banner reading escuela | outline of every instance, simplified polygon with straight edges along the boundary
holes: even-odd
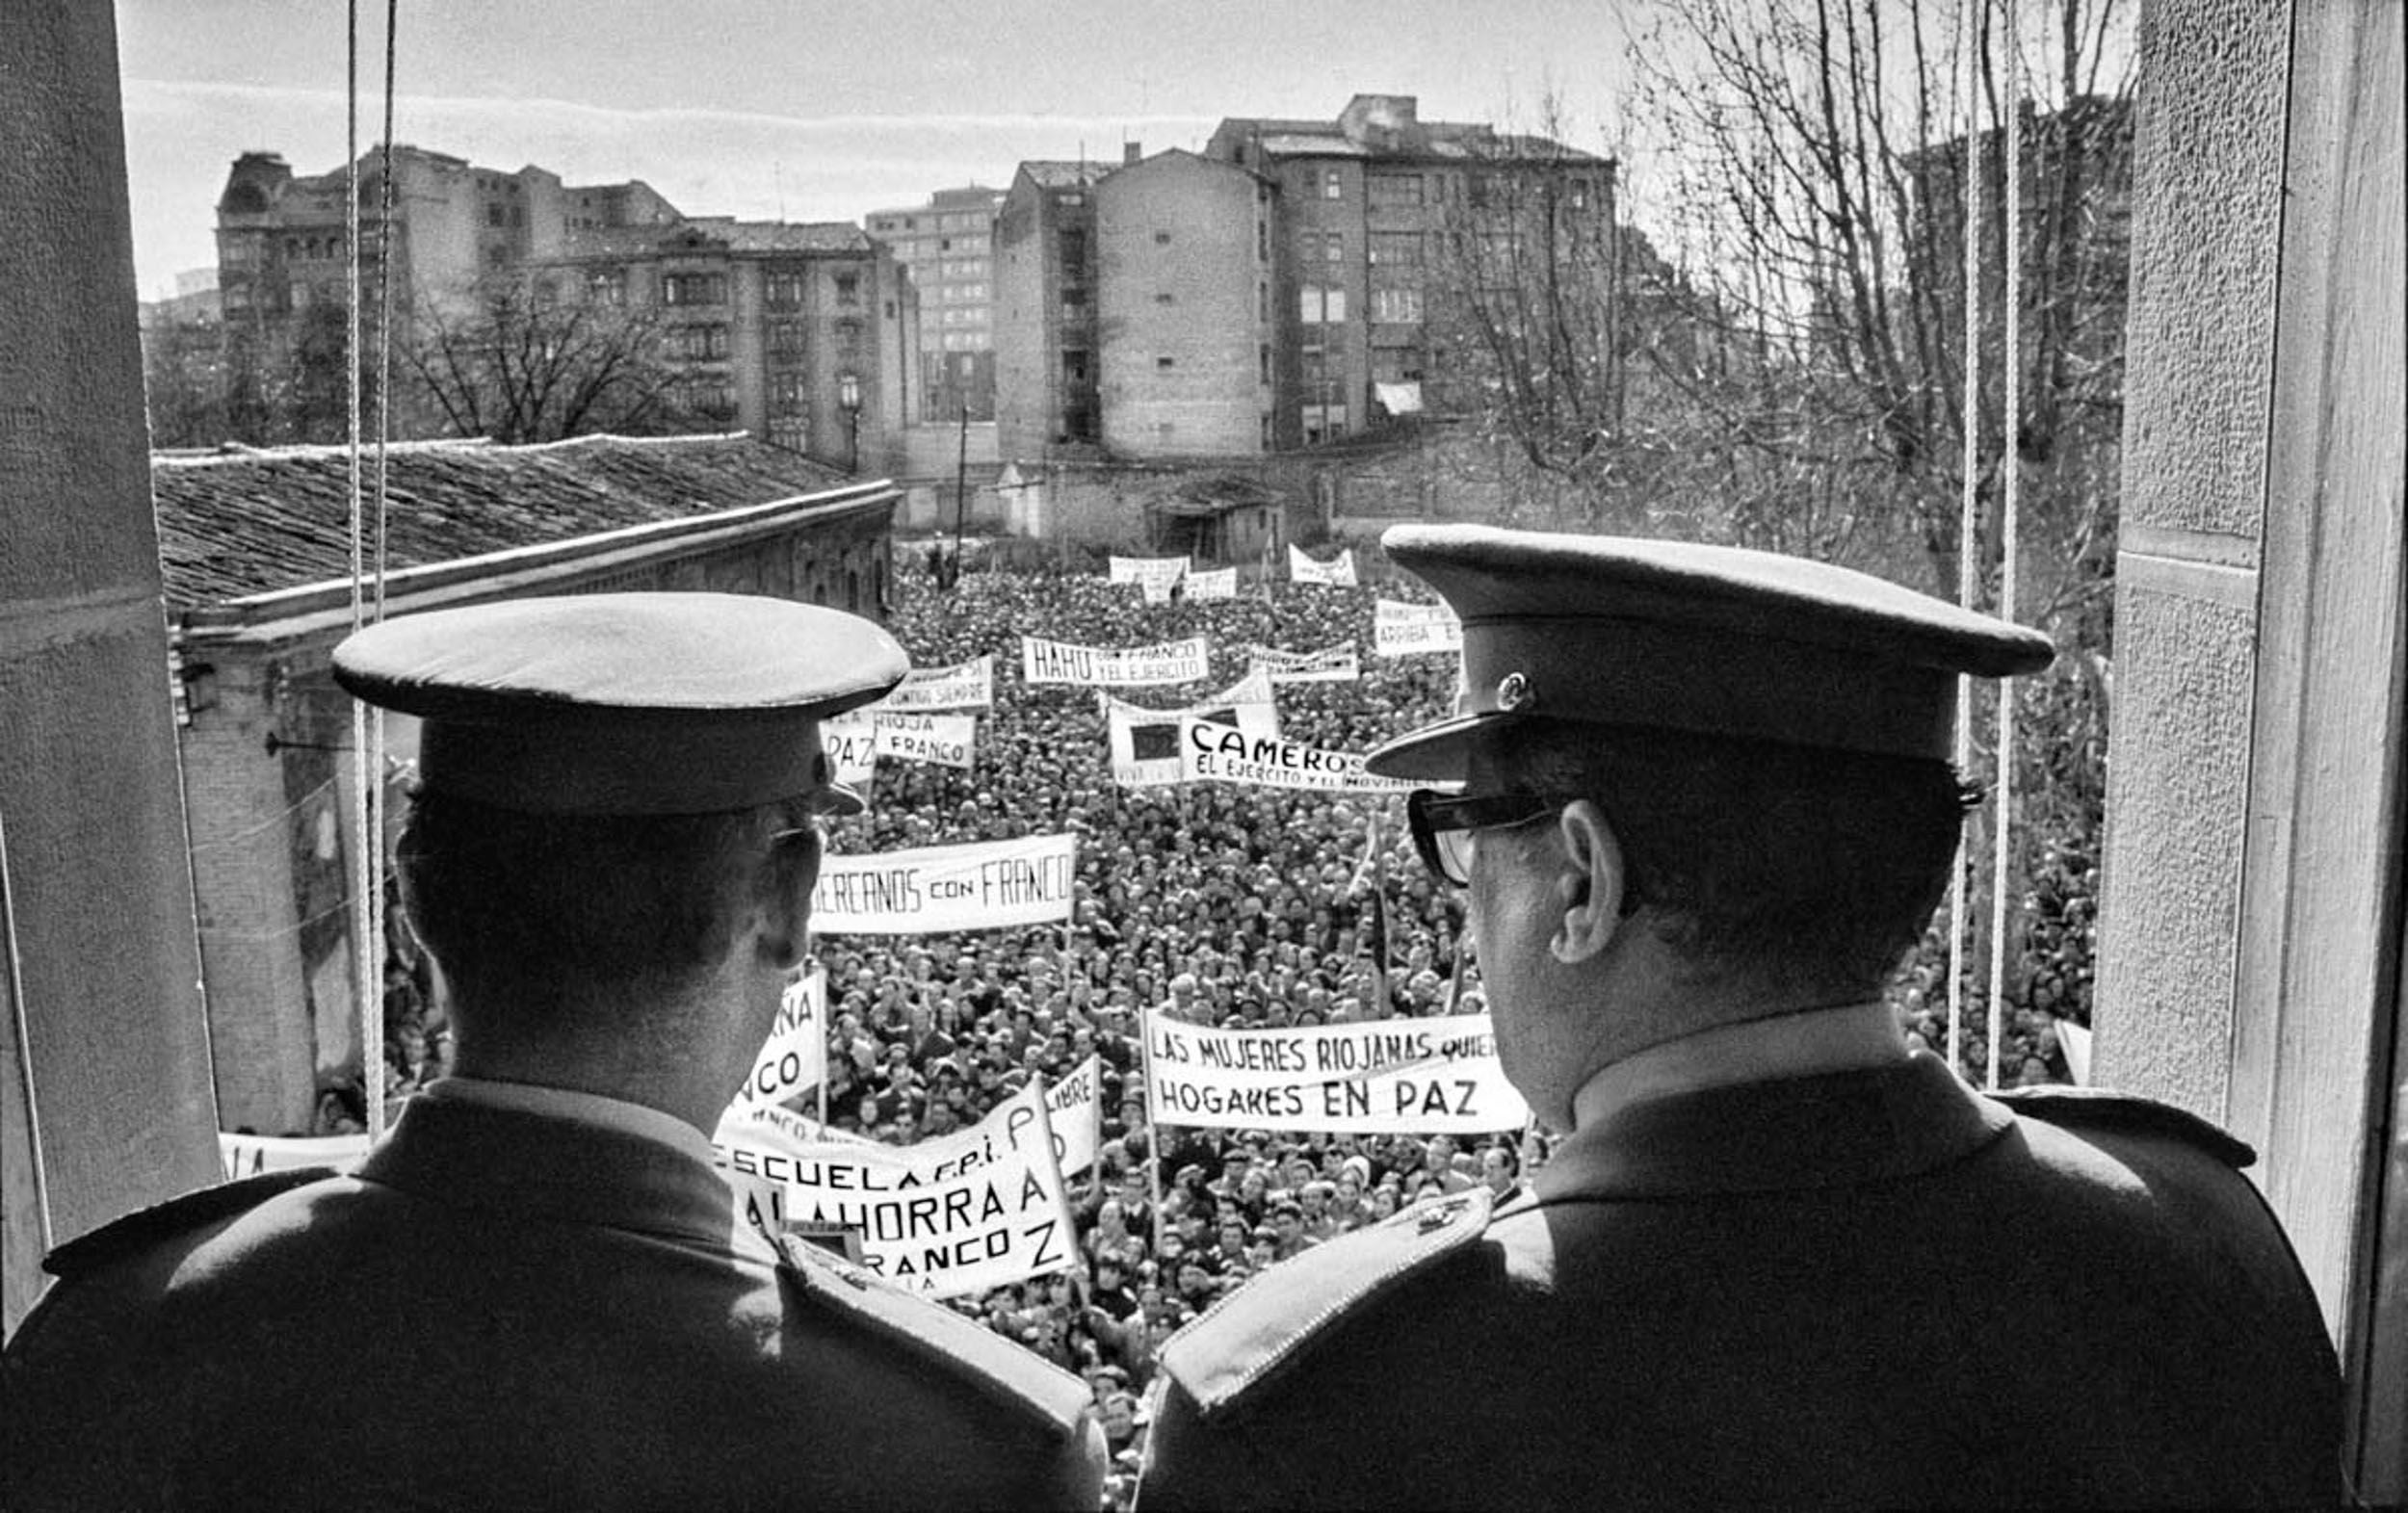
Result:
[[[714,1150],[750,1222],[772,1239],[789,1225],[840,1226],[859,1235],[864,1265],[890,1282],[926,1296],[944,1297],[982,1291],[1076,1266],[1079,1251],[1044,1087],[1034,1082],[967,1132],[903,1148],[864,1142],[792,1143],[774,1125],[723,1125]]]
[[[1519,1130],[1529,1121],[1528,1106],[1505,1077],[1496,1052],[1490,1016],[1481,1014],[1260,1030],[1227,1030],[1171,1020],[1150,1009],[1144,1017],[1149,1116],[1165,1126],[1356,1134],[1464,1135]]]
[[[1072,684],[1102,688],[1198,682],[1210,674],[1207,639],[1199,635],[1180,640],[1128,648],[1098,648],[1023,636],[1023,680],[1031,685]]]
[[[1064,834],[849,856],[824,856],[812,905],[811,926],[822,934],[919,934],[1061,922],[1072,917],[1076,837]]]

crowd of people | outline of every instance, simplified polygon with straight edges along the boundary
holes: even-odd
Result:
[[[937,577],[902,553],[888,626],[923,669],[994,656],[995,704],[982,713],[971,768],[880,761],[862,816],[831,824],[830,852],[845,855],[1070,832],[1077,836],[1078,896],[1068,924],[929,936],[825,935],[818,941],[831,1020],[826,1094],[804,1110],[848,1133],[903,1145],[968,1127],[1034,1078],[1050,1083],[1097,1056],[1104,1112],[1095,1169],[1075,1180],[1081,1269],[954,1301],[955,1307],[1089,1381],[1110,1438],[1121,1495],[1133,1484],[1144,1429],[1141,1398],[1160,1342],[1268,1265],[1427,1196],[1483,1185],[1505,1195],[1547,1157],[1547,1137],[1520,1129],[1462,1139],[1162,1128],[1148,1118],[1141,1069],[1140,1009],[1211,1026],[1264,1028],[1481,1010],[1477,968],[1461,951],[1460,897],[1434,884],[1414,855],[1397,796],[1208,783],[1130,787],[1114,782],[1103,706],[1095,689],[1022,682],[1021,636],[1111,648],[1207,637],[1213,676],[1198,686],[1120,691],[1127,703],[1174,708],[1232,685],[1248,671],[1250,644],[1304,653],[1352,643],[1359,680],[1279,684],[1274,698],[1283,738],[1357,754],[1445,712],[1455,691],[1453,656],[1373,654],[1376,598],[1428,599],[1409,579],[1353,587],[1254,582],[1234,599],[1154,603],[1096,570],[979,571]],[[408,956],[399,952],[387,977],[387,1092],[400,1099],[442,1074],[449,1032]],[[319,1133],[357,1127],[356,1104],[329,1093]]]

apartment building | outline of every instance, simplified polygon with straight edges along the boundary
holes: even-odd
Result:
[[[998,451],[1007,459],[1094,454],[1100,439],[1094,233],[1096,186],[1113,165],[1061,159],[1021,163],[995,223],[996,298],[993,315]]]
[[[974,185],[935,192],[925,204],[872,211],[863,221],[871,237],[891,251],[919,292],[924,329],[920,367],[924,389],[921,409],[931,421],[959,419],[965,409],[973,421],[994,420],[994,224],[1007,192]]]
[[[1613,225],[1614,162],[1544,138],[1503,133],[1486,124],[1421,121],[1415,95],[1357,94],[1334,120],[1224,117],[1208,141],[1202,156],[1246,168],[1270,185],[1274,400],[1269,447],[1284,450],[1333,441],[1400,413],[1448,404],[1433,353],[1446,343],[1446,312],[1435,308],[1453,282],[1472,273],[1453,251],[1481,248],[1530,230],[1523,222],[1534,205]]]
[[[1101,442],[1112,457],[1145,460],[1253,456],[1269,449],[1273,426],[1273,334],[1270,185],[1243,168],[1174,149],[1123,166],[1094,186],[1095,297]]]
[[[572,232],[559,254],[530,263],[531,273],[550,297],[582,299],[641,311],[656,326],[658,357],[679,372],[672,395],[676,406],[707,424],[742,431],[847,471],[882,470],[899,430],[916,419],[920,339],[917,296],[895,258],[851,222],[794,223],[690,216],[667,227],[619,227]]]

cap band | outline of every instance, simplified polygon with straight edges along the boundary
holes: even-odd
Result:
[[[509,726],[430,718],[421,727],[418,761],[420,781],[431,790],[514,811],[568,815],[681,815],[740,811],[826,789],[847,808],[833,785],[815,723],[780,718],[707,723],[668,718],[609,724]]]
[[[1860,653],[1712,628],[1618,617],[1518,616],[1508,620],[1465,620],[1460,715],[1507,713],[1594,723],[1641,725],[1890,756],[1948,759],[1952,749],[1956,673],[1928,667],[1870,662]]]

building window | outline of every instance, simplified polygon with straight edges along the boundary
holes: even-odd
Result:
[[[768,329],[768,349],[772,356],[793,358],[803,356],[805,347],[804,325],[798,321],[785,320],[771,323]]]
[[[1303,442],[1310,446],[1346,435],[1348,428],[1348,406],[1344,404],[1308,404],[1299,407],[1299,419]]]
[[[770,269],[765,275],[765,300],[769,307],[775,309],[799,308],[805,300],[806,275],[800,268],[780,265]]]
[[[721,360],[728,356],[729,330],[725,325],[673,326],[667,334],[667,354],[673,358],[686,361]]]
[[[709,418],[722,420],[732,416],[735,409],[732,384],[724,378],[702,377],[684,379],[679,386],[678,392],[683,407],[695,414]]]
[[[1421,233],[1412,231],[1399,232],[1376,231],[1370,234],[1369,258],[1372,265],[1386,268],[1420,268],[1424,262],[1424,241]]]
[[[1172,369],[1176,363],[1174,357],[1167,355],[1158,355],[1156,359],[1156,366],[1159,371],[1167,371]]]
[[[1172,240],[1172,234],[1166,230],[1157,230],[1154,234],[1155,244],[1161,246],[1168,246]]]
[[[1397,324],[1417,324],[1424,320],[1422,290],[1410,287],[1383,287],[1371,290],[1371,318],[1374,323]]]
[[[1305,325],[1341,324],[1346,321],[1346,291],[1342,288],[1312,285],[1306,285],[1299,288],[1299,318]]]
[[[1060,259],[1065,270],[1075,269],[1084,270],[1086,259],[1086,238],[1084,229],[1064,229],[1059,232]]]
[[[1089,354],[1084,351],[1065,351],[1061,355],[1063,379],[1066,384],[1083,386],[1089,382]]]
[[[592,301],[610,305],[622,305],[626,303],[627,276],[624,268],[592,269],[587,275],[588,298]]]
[[[1159,305],[1172,305],[1175,301],[1175,296],[1168,292],[1158,292],[1154,298],[1155,302]]]
[[[1424,204],[1424,184],[1419,174],[1371,173],[1366,177],[1366,199],[1371,208],[1418,208]]]
[[[1421,381],[1425,377],[1425,354],[1420,347],[1375,347],[1372,352],[1372,377],[1374,381],[1391,383]]]
[[[1322,197],[1327,200],[1340,200],[1343,196],[1343,179],[1341,170],[1335,168],[1323,170],[1322,188]]]
[[[771,382],[771,405],[773,413],[783,416],[803,413],[805,406],[803,376],[799,373],[782,372],[772,375]]]
[[[1257,253],[1258,261],[1268,261],[1269,254],[1268,238],[1269,225],[1266,220],[1257,220]]]
[[[856,305],[859,301],[859,276],[857,273],[847,271],[834,274],[833,278],[836,303],[840,305]]]
[[[1258,352],[1261,383],[1267,385],[1272,382],[1271,358],[1271,349],[1269,343],[1259,344]]]
[[[809,448],[809,431],[806,418],[799,416],[772,418],[769,427],[769,436],[772,444],[796,452],[807,452]]]
[[[722,304],[726,302],[726,279],[723,274],[708,273],[666,274],[662,280],[662,302],[670,305],[700,305]]]

